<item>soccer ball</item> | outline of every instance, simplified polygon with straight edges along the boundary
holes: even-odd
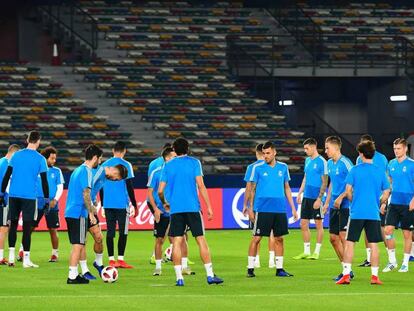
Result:
[[[117,269],[113,267],[109,266],[107,266],[102,270],[101,275],[102,280],[106,283],[113,283],[117,281],[119,274]]]

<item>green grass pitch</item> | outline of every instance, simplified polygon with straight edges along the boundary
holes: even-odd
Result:
[[[32,237],[32,261],[40,265],[40,269],[23,269],[19,262],[14,269],[0,265],[0,310],[254,310],[336,310],[375,310],[389,308],[393,310],[412,310],[414,303],[414,284],[413,271],[406,273],[391,272],[387,274],[380,273],[384,286],[373,286],[369,285],[370,269],[355,267],[364,259],[365,249],[362,242],[357,244],[353,270],[357,278],[348,286],[337,286],[331,279],[340,272],[340,266],[329,243],[327,231],[321,254],[321,259],[317,261],[304,260],[296,261],[290,258],[303,250],[300,230],[292,230],[285,240],[285,269],[294,274],[294,278],[278,278],[274,276],[275,270],[268,268],[267,238],[262,241],[261,258],[262,267],[256,270],[256,279],[246,279],[247,250],[250,239],[250,231],[237,230],[233,231],[207,231],[207,238],[212,254],[215,273],[224,279],[225,283],[221,285],[207,285],[204,268],[198,256],[198,250],[192,238],[190,242],[190,259],[196,262],[192,267],[197,275],[185,277],[185,288],[174,287],[175,277],[171,263],[163,264],[163,275],[159,277],[152,277],[153,265],[148,264],[154,242],[151,232],[129,232],[126,260],[136,267],[131,270],[121,270],[118,282],[111,284],[105,284],[100,280],[94,281],[87,285],[66,285],[69,246],[66,232],[60,233],[60,259],[58,263],[47,263],[50,253],[49,234],[35,232]],[[88,235],[88,261],[91,272],[97,274],[92,266],[93,258],[91,238]],[[397,232],[397,257],[400,265],[402,257],[401,240],[401,232]],[[381,245],[381,270],[386,263],[385,249]]]

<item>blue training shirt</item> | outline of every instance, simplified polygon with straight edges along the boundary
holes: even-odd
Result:
[[[252,177],[251,181],[256,183],[256,189],[254,202],[254,206],[257,212],[286,213],[285,183],[290,181],[290,176],[287,164],[277,161],[274,167],[272,167],[265,162],[254,165],[252,171]]]
[[[392,187],[391,204],[402,205],[408,205],[414,196],[414,160],[408,157],[400,163],[397,159],[390,160],[387,170],[388,174],[391,178]]]
[[[62,172],[59,168],[53,166],[48,168],[47,174],[47,178],[49,187],[49,200],[53,199],[56,195],[58,185],[61,185],[65,183],[64,178]],[[41,178],[42,177],[38,176],[37,185],[37,195],[38,201],[39,203],[39,198],[44,198],[44,196],[41,182]],[[42,204],[38,204],[38,209],[43,209],[44,205]],[[50,210],[58,210],[58,202],[55,207]]]
[[[92,170],[84,164],[83,164],[76,168],[73,172],[71,176],[69,184],[66,204],[65,215],[66,218],[74,218],[87,217],[88,211],[83,199],[83,191],[87,188],[92,188],[92,181],[93,177],[92,174]]]
[[[161,174],[163,167],[159,167],[155,169],[154,169],[149,177],[147,185],[148,188],[152,188],[153,190],[153,194],[154,200],[157,206],[162,212],[161,216],[164,217],[168,217],[170,216],[168,212],[167,213],[158,195],[158,191],[160,180]],[[169,202],[169,195],[168,193],[169,187],[167,186],[164,191],[165,199],[166,197],[167,202]]]
[[[266,162],[263,160],[258,160],[253,163],[252,163],[247,166],[245,174],[244,179],[245,182],[249,182],[252,177],[252,172],[253,166],[259,163]]]
[[[317,199],[319,195],[322,184],[322,176],[328,175],[327,161],[320,155],[315,158],[307,157],[305,163],[304,171],[306,175],[304,194],[303,197],[310,199]]]
[[[196,158],[185,155],[183,156],[177,156],[165,164],[161,173],[160,182],[166,182],[168,188],[170,209],[170,214],[189,212],[200,212],[200,204],[197,191],[196,177],[203,176],[201,162]]]
[[[353,198],[350,209],[350,218],[353,219],[376,220],[380,221],[380,197],[383,191],[390,188],[390,184],[386,175],[378,166],[368,163],[362,163],[352,168],[346,179],[346,184],[353,186]]]
[[[103,203],[103,208],[124,209],[128,208],[130,200],[128,194],[125,180],[113,181],[105,178],[103,185],[104,196]],[[133,169],[131,163],[121,158],[116,157],[112,157],[103,163],[101,167],[112,167],[120,164],[127,168],[128,173],[126,179],[134,178],[134,174]]]
[[[13,169],[10,183],[9,196],[17,198],[29,199],[33,200],[37,198],[37,182],[39,173],[47,172],[47,165],[46,160],[40,153],[35,150],[28,149],[26,148],[15,153],[10,160],[9,164]]]
[[[9,164],[9,160],[5,157],[4,157],[0,159],[0,186],[2,182],[6,172]],[[7,189],[4,198],[5,202],[7,202],[7,198],[8,194],[7,193]]]
[[[351,160],[342,154],[336,163],[333,159],[328,159],[328,175],[330,179],[332,189],[331,193],[330,208],[333,208],[333,203],[338,197],[340,195],[345,192],[346,188],[346,179],[349,173],[353,166],[353,164]],[[350,203],[348,199],[344,198],[341,205],[341,208],[349,208]]]
[[[387,171],[388,163],[388,161],[384,154],[381,153],[377,151],[376,150],[373,159],[373,164],[377,166],[383,170],[385,172]],[[363,163],[360,157],[358,155],[356,162],[357,165]]]
[[[149,165],[147,174],[148,176],[148,178],[155,169],[163,166],[165,162],[162,156],[160,156],[155,159],[151,161]]]

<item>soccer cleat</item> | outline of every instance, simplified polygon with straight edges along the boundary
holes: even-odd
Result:
[[[58,261],[58,257],[56,255],[52,255],[48,262],[57,262]]]
[[[39,268],[39,265],[35,264],[34,263],[30,261],[31,262],[25,263],[22,264],[23,268]]]
[[[117,263],[119,268],[130,269],[131,269],[133,268],[134,267],[128,264],[123,260],[119,260],[118,258]]]
[[[94,261],[93,265],[97,270],[99,274],[100,277],[102,272],[102,271],[104,267],[103,265],[100,266]]]
[[[371,265],[371,263],[367,260],[365,258],[365,261],[359,265],[357,266],[360,267],[370,267]]]
[[[409,260],[410,262],[414,262],[414,256],[410,256]]]
[[[152,255],[150,259],[150,264],[156,265],[155,264],[156,262],[155,255]]]
[[[384,269],[381,271],[385,273],[388,272],[389,272],[393,270],[398,267],[398,264],[396,263],[388,263]]]
[[[67,284],[88,284],[89,282],[89,280],[80,275],[79,275],[74,279],[72,279],[68,278],[67,280]]]
[[[6,258],[2,258],[4,259],[0,260],[0,265],[7,265],[8,264],[8,260]]]
[[[13,262],[8,262],[8,267],[15,267],[15,263]]]
[[[350,278],[351,280],[350,274],[346,274],[348,275],[343,275],[337,282],[336,280],[336,284],[341,285],[349,285],[350,283]]]
[[[109,260],[109,266],[113,267],[118,268],[119,266],[118,262],[114,260]]]
[[[404,265],[402,265],[398,271],[399,272],[404,273],[409,271],[408,266]]]
[[[161,276],[162,272],[161,269],[155,269],[152,275],[155,276]]]
[[[270,261],[269,262],[269,268],[274,269],[272,268],[276,268],[275,262],[273,261],[274,262]]]
[[[178,279],[176,282],[176,286],[181,286],[179,287],[184,286],[184,280],[182,279]]]
[[[23,261],[23,257],[24,255],[23,251],[19,251],[18,253],[17,260],[18,262],[22,262]]]
[[[319,258],[319,254],[317,253],[313,253],[313,254],[307,257],[306,259],[314,260],[318,260]]]
[[[309,254],[302,253],[298,255],[293,257],[293,259],[298,260],[302,259],[306,259],[311,255]]]
[[[224,282],[224,280],[220,278],[215,275],[213,277],[209,276],[207,278],[207,282],[209,285],[216,284],[220,284]]]
[[[192,270],[188,267],[183,269],[182,270],[182,274],[185,275],[195,275],[195,272],[191,271]]]
[[[98,279],[94,276],[88,271],[84,274],[80,276],[87,280],[94,280]]]
[[[247,270],[247,276],[248,278],[252,278],[255,277],[254,269],[251,269],[251,268]]]
[[[351,280],[354,279],[355,275],[354,275],[353,271],[350,271],[350,276]]]
[[[275,276],[280,277],[293,277],[294,275],[289,273],[283,269],[277,269]]]
[[[337,282],[338,281],[343,277],[343,275],[341,272],[338,276],[333,278],[333,280]]]
[[[261,261],[255,261],[255,266],[254,264],[255,268],[260,268],[261,267],[260,262]]]
[[[379,280],[378,276],[376,276],[372,275],[371,278],[370,284],[373,285],[382,285],[383,283]]]
[[[188,264],[190,265],[194,265],[196,263],[194,262],[189,259],[188,260]]]

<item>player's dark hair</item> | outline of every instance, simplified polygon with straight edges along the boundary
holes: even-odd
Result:
[[[11,144],[8,148],[8,152],[10,152],[17,151],[21,149],[19,145],[15,144]]]
[[[184,155],[188,153],[189,147],[189,143],[186,139],[179,137],[181,138],[177,138],[173,143],[173,148],[177,155]]]
[[[123,152],[126,150],[126,143],[121,141],[117,141],[114,145],[113,147],[113,151],[116,152],[122,153]]]
[[[374,157],[376,148],[375,149],[375,144],[371,141],[363,141],[358,144],[357,149],[358,152],[363,154],[366,159],[371,159]]]
[[[116,165],[115,167],[118,171],[122,179],[126,179],[128,175],[128,171],[126,167],[124,165],[120,164]]]
[[[162,149],[169,148],[167,147],[172,147],[172,144],[168,142],[164,144]]]
[[[342,146],[342,142],[340,138],[341,137],[335,136],[330,136],[326,138],[325,143],[335,144],[339,146],[340,147]]]
[[[369,134],[365,134],[360,137],[360,141],[370,141],[374,142],[373,137]]]
[[[97,146],[92,144],[93,145],[88,145],[85,150],[85,159],[88,160],[92,160],[92,159],[94,156],[101,157],[103,153],[102,149]]]
[[[36,143],[41,139],[41,135],[40,132],[36,131],[31,131],[28,135],[27,141],[29,142],[27,143]]]
[[[275,150],[276,148],[273,142],[269,141],[267,141],[267,142],[263,144],[263,146],[262,150],[271,148],[271,149]]]
[[[256,152],[262,153],[263,151],[263,146],[264,144],[263,143],[259,143],[258,145],[257,143],[256,150],[255,148]]]
[[[393,145],[396,145],[401,144],[405,146],[406,148],[408,145],[407,140],[404,138],[398,138],[394,140]]]
[[[56,154],[57,156],[57,151],[53,146],[49,146],[45,148],[41,151],[41,154],[46,158],[44,159],[48,159],[49,158],[51,154]]]
[[[173,151],[174,153],[174,149],[171,147],[168,147],[164,148],[162,152],[162,156],[164,159],[165,160],[167,156],[169,156]]]
[[[317,146],[317,142],[315,138],[308,138],[303,141],[303,146],[308,145],[313,145]]]

